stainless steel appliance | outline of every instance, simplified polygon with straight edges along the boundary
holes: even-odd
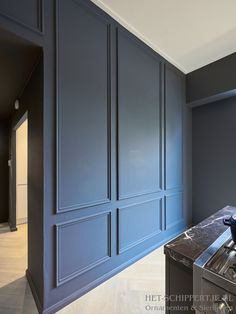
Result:
[[[220,313],[224,314],[229,313],[236,313],[236,244],[232,241],[230,229],[227,229],[207,250],[203,252],[201,256],[195,261],[193,268],[193,303],[196,313],[204,313],[208,314],[213,313]]]

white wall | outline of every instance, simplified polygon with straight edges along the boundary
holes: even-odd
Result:
[[[27,222],[27,210],[28,200],[27,202],[28,196],[27,197],[28,184],[27,180],[28,174],[27,168],[28,160],[28,121],[26,120],[16,131],[16,210],[17,224],[23,223]]]

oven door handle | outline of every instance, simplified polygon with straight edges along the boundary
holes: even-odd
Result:
[[[232,308],[228,302],[227,298],[223,297],[221,297],[220,300],[217,301],[216,304],[220,312],[216,312],[219,313],[233,313],[233,312]]]

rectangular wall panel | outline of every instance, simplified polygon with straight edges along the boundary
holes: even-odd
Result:
[[[182,141],[182,109],[184,101],[183,88],[183,77],[174,69],[170,67],[166,66],[165,69],[165,189],[173,189],[182,186],[182,157],[183,152]]]
[[[58,212],[82,208],[107,202],[110,198],[110,28],[106,21],[100,16],[88,11],[76,1],[58,0],[58,7],[58,101]]]
[[[59,224],[56,226],[57,230],[57,286],[76,277],[108,260],[111,254],[111,215],[108,211],[100,214]]]
[[[162,213],[161,199],[152,200],[137,204],[135,204],[124,207],[118,209],[117,221],[118,225],[118,252],[119,254],[127,250],[132,248],[137,245],[154,236],[161,232],[162,226],[162,221],[161,217]]]
[[[124,33],[119,30],[118,35],[118,173],[119,177],[118,184],[119,199],[122,199],[131,197],[160,191],[161,187],[161,119],[160,111],[161,109],[160,96],[160,62],[150,53]]]
[[[0,14],[13,20],[29,28],[39,32],[42,32],[43,28],[43,22],[42,24],[43,16],[42,18],[43,12],[43,0],[1,0],[0,3]]]
[[[165,209],[165,225],[166,229],[169,229],[175,226],[180,223],[183,219],[183,193],[181,192],[177,192],[179,193],[174,193],[165,197],[165,206],[164,211]]]

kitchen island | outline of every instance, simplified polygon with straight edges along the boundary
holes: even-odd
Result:
[[[166,256],[166,313],[170,313],[173,314],[182,312],[187,313],[194,313],[192,306],[193,284],[193,265],[196,259],[221,235],[228,227],[223,224],[223,219],[236,213],[236,207],[227,206],[214,214],[197,225],[187,230],[164,246],[164,252]]]

